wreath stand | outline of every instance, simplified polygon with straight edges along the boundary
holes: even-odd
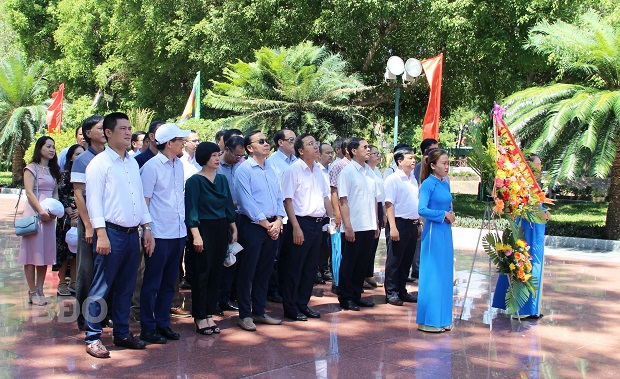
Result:
[[[493,198],[489,196],[489,198],[486,203],[483,218],[479,230],[479,235],[476,244],[474,255],[470,269],[466,289],[459,319],[462,319],[463,314],[471,282],[471,278],[473,271],[482,237],[482,233],[485,228],[485,222],[487,231],[489,234],[491,231],[491,226],[493,223],[493,227],[497,232],[494,216],[492,202]],[[492,291],[491,289],[492,285],[491,281],[492,275],[492,262],[489,256],[488,263],[488,274],[489,278],[488,297],[488,303],[489,325],[490,331],[492,331],[492,326],[493,322],[492,315]]]

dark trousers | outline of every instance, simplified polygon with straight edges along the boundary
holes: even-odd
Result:
[[[317,222],[315,217],[314,219],[300,217],[296,217],[304,236],[304,242],[300,245],[293,244],[293,229],[290,223],[286,224],[284,228],[283,244],[285,247],[281,252],[279,259],[279,286],[281,294],[283,298],[283,308],[285,312],[296,314],[303,308],[307,307],[310,299],[314,282],[321,244],[322,230],[322,222]]]
[[[112,318],[114,327],[113,332],[114,337],[122,339],[129,335],[129,314],[132,297],[136,282],[136,278],[140,257],[140,244],[138,231],[127,233],[109,228],[105,228],[109,239],[111,248],[108,255],[97,254],[95,250],[96,244],[96,236],[94,237],[92,253],[94,257],[94,275],[88,297],[88,313],[85,317],[86,340],[87,344],[100,339],[102,330],[100,320],[103,319],[101,303],[104,303],[109,291],[113,290],[112,303]]]
[[[283,243],[283,238],[279,238],[277,245],[277,249],[274,261],[274,267],[271,274],[269,281],[268,288],[268,295],[272,296],[275,295],[280,295],[280,291],[279,284],[280,286],[279,273],[279,266],[278,262],[282,250],[286,248]]]
[[[265,315],[267,291],[269,283],[269,279],[273,271],[278,242],[279,240],[272,240],[262,226],[252,223],[250,219],[245,216],[240,216],[238,233],[239,235],[239,243],[245,248],[237,256],[238,273],[237,280],[237,297],[239,308],[239,318],[251,317],[252,314],[260,316]]]
[[[321,235],[321,242],[319,258],[318,269],[319,273],[326,273],[329,269],[329,261],[331,257],[332,253],[331,244],[331,237],[328,231],[323,231]]]
[[[193,282],[191,287],[192,297],[192,316],[196,319],[203,319],[216,313],[218,298],[218,293],[224,261],[226,255],[229,239],[229,222],[225,219],[219,219],[217,220],[202,220],[199,229],[203,242],[204,250],[200,253],[191,248],[190,261],[193,268],[192,273],[192,278]],[[188,243],[193,243],[191,239]]]
[[[84,328],[84,317],[81,311],[90,289],[93,277],[94,266],[93,261],[93,249],[92,244],[87,243],[85,239],[85,228],[81,218],[78,218],[77,226],[78,232],[78,245],[76,267],[76,300],[77,306],[80,311],[77,322],[80,328]]]
[[[361,298],[362,286],[367,273],[368,263],[372,254],[372,249],[374,245],[374,230],[355,232],[355,242],[346,241],[345,235],[341,236],[345,239],[345,249],[343,249],[339,275],[339,290],[340,288],[339,301],[342,303],[351,300],[356,300]]]
[[[379,241],[379,237],[377,237],[373,243],[372,255],[369,260],[366,275],[369,278],[374,277],[374,268],[376,253],[378,247]],[[380,229],[383,224],[383,203],[379,203],[378,210],[378,223]]]
[[[159,328],[165,328],[170,326],[170,309],[175,293],[178,274],[178,263],[180,262],[185,244],[185,237],[173,239],[155,239],[155,248],[151,256],[146,255],[144,258],[144,273],[140,297],[140,320],[142,331],[149,331]]]
[[[220,284],[218,297],[218,301],[220,305],[224,305],[233,300],[232,297],[236,297],[236,283],[238,264],[233,265],[228,267],[223,267]]]
[[[407,294],[406,283],[418,240],[418,224],[410,220],[400,218],[396,218],[396,227],[399,232],[399,241],[391,241],[391,248],[387,253],[385,269],[385,290],[387,295],[403,295]],[[389,236],[389,223],[386,228],[386,232]]]
[[[420,259],[421,243],[421,239],[417,239],[419,240],[416,243],[416,247],[414,257],[411,266],[411,277],[415,278],[419,278]],[[418,234],[419,232],[419,227],[418,229]]]

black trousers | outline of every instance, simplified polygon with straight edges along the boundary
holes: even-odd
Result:
[[[265,229],[260,225],[252,223],[248,217],[240,215],[238,227],[239,243],[245,248],[237,256],[238,273],[237,280],[237,297],[239,308],[239,318],[251,317],[252,314],[260,316],[265,315],[267,293],[269,280],[273,270],[279,240],[272,240]]]
[[[300,245],[293,244],[293,229],[290,222],[284,226],[284,232],[283,245],[285,247],[280,253],[279,262],[279,284],[280,292],[283,298],[283,308],[285,312],[296,314],[303,308],[308,306],[311,295],[318,262],[321,244],[322,230],[322,222],[318,222],[314,219],[301,217],[297,217],[298,222],[302,230],[304,237],[304,242]]]
[[[345,242],[345,248],[343,249],[339,275],[339,290],[340,288],[339,301],[342,303],[352,300],[361,299],[362,287],[368,268],[368,263],[371,258],[374,245],[374,238],[375,230],[355,232],[355,242],[346,241],[344,234],[342,236]]]
[[[331,244],[331,237],[328,231],[324,231],[321,235],[321,242],[319,258],[318,269],[319,273],[326,273],[329,269],[329,262],[331,258],[332,253]]]
[[[218,292],[224,260],[226,255],[229,239],[228,240],[229,222],[225,219],[220,219],[216,220],[202,220],[199,228],[203,243],[204,250],[200,253],[191,248],[190,259],[193,268],[192,275],[193,282],[191,287],[192,297],[192,316],[196,319],[204,319],[206,316],[215,314],[218,301]],[[190,238],[189,243],[194,243]]]
[[[400,218],[396,218],[396,227],[399,232],[399,241],[391,241],[391,247],[387,252],[385,271],[385,287],[386,295],[407,295],[406,282],[413,259],[418,239],[418,223],[411,220]],[[386,228],[386,234],[389,234],[389,223]]]

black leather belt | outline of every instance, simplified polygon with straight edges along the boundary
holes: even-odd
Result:
[[[324,219],[324,217],[320,217],[302,216],[297,216],[298,219],[303,219],[309,221],[318,223],[322,223]]]
[[[419,220],[420,219],[407,219],[399,217],[395,217],[395,219],[402,220],[406,222],[410,222],[415,225],[420,223]]]
[[[129,234],[133,233],[138,231],[138,226],[132,227],[125,227],[109,222],[106,221],[106,227],[115,230]]]

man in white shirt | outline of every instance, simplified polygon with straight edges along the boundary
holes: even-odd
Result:
[[[115,112],[105,116],[103,123],[103,130],[108,142],[108,147],[101,153],[94,157],[86,169],[86,183],[88,190],[86,202],[91,222],[96,234],[93,241],[94,259],[94,275],[88,298],[89,302],[85,316],[86,320],[86,351],[93,356],[99,358],[109,357],[109,353],[100,340],[102,331],[100,321],[105,315],[105,300],[110,290],[113,290],[112,318],[114,326],[113,333],[113,341],[115,345],[135,349],[143,349],[146,343],[132,336],[129,330],[129,316],[132,294],[135,288],[137,271],[140,259],[140,245],[138,227],[142,225],[145,252],[150,255],[155,245],[150,226],[151,218],[144,198],[143,189],[138,166],[135,160],[128,155],[126,150],[131,141],[131,127],[127,115]]]
[[[319,318],[321,314],[310,309],[308,305],[310,299],[320,251],[323,221],[326,213],[333,218],[329,195],[329,189],[319,165],[316,161],[319,155],[317,142],[312,135],[306,133],[297,138],[295,144],[295,153],[298,158],[283,175],[282,184],[282,196],[289,223],[284,226],[284,247],[281,252],[279,263],[279,271],[280,289],[283,299],[284,316],[295,321],[305,321],[309,318]]]
[[[84,138],[83,133],[82,126],[79,126],[75,132],[75,136],[76,144],[82,145],[86,149],[88,148],[88,144]],[[60,167],[61,172],[65,172],[66,156],[68,151],[71,146],[69,146],[64,149],[58,154],[58,163]]]
[[[152,218],[152,233],[155,240],[155,248],[152,254],[145,256],[145,267],[140,298],[140,307],[141,339],[147,342],[161,344],[167,341],[180,339],[180,335],[170,329],[170,310],[175,293],[179,267],[185,245],[187,230],[185,223],[184,180],[183,165],[177,156],[181,154],[185,143],[184,139],[190,134],[190,130],[181,130],[175,123],[166,123],[158,128],[155,134],[155,140],[159,153],[145,164],[140,171],[146,202]]]
[[[130,156],[134,156],[136,154],[140,152],[144,144],[144,140],[147,134],[143,131],[138,131],[132,134],[130,150],[128,152]]]
[[[354,136],[347,145],[347,149],[352,159],[350,164],[343,168],[338,179],[338,195],[340,199],[340,204],[342,221],[345,227],[345,248],[343,249],[339,275],[339,293],[338,297],[341,308],[349,310],[359,311],[361,307],[374,307],[374,302],[361,300],[362,287],[371,258],[374,245],[374,239],[378,238],[380,230],[377,221],[378,204],[377,199],[383,192],[378,187],[374,172],[366,163],[370,155],[370,147],[367,141]]]
[[[265,161],[272,167],[281,186],[283,173],[288,170],[291,165],[297,160],[294,149],[294,144],[296,136],[294,132],[288,129],[280,129],[273,137],[274,144],[276,151]],[[280,240],[276,257],[275,266],[269,282],[268,296],[268,300],[277,303],[282,303],[282,298],[279,289],[279,281],[278,277],[279,273],[277,261],[278,261],[283,239]],[[286,217],[283,222],[287,222]]]
[[[195,161],[195,154],[197,146],[199,145],[201,141],[199,136],[195,130],[191,130],[189,135],[185,139],[185,144],[183,153],[180,159],[182,163],[184,171],[184,181],[185,181],[194,174],[201,170],[203,168]]]
[[[273,168],[280,183],[282,182],[282,174],[289,168],[291,164],[297,160],[294,149],[294,144],[296,136],[293,131],[286,129],[282,129],[274,135],[273,139],[276,150],[266,161]]]
[[[413,172],[416,163],[413,149],[409,147],[403,147],[394,152],[394,158],[398,165],[398,169],[391,175],[387,177],[384,183],[385,200],[388,223],[386,227],[386,232],[390,237],[391,245],[388,249],[385,267],[385,287],[387,303],[398,306],[403,305],[403,302],[416,302],[417,298],[406,291],[406,282],[416,249],[418,234],[419,217],[418,210],[418,185]]]

